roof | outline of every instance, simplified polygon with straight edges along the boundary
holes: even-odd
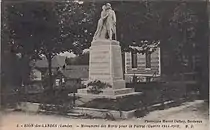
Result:
[[[52,60],[52,68],[55,68],[63,66],[65,63],[65,61],[66,57],[64,56],[55,56]],[[43,57],[42,60],[37,60],[35,63],[35,67],[42,68],[47,68],[48,66],[48,62],[46,57]]]
[[[65,69],[62,70],[63,75],[68,78],[73,78],[71,79],[80,78],[85,79],[89,77],[89,66],[87,65],[68,65],[70,66],[66,66]]]

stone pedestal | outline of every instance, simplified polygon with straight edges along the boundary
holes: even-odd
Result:
[[[122,61],[121,52],[121,48],[119,44],[119,42],[112,40],[113,41],[107,40],[100,40],[102,41],[97,40],[97,41],[92,42],[90,49],[90,53],[89,70],[89,79],[92,80],[99,80],[103,82],[110,83],[108,84],[112,85],[112,88],[115,89],[125,88],[125,82],[123,79]]]
[[[90,51],[89,70],[89,79],[90,81],[99,80],[109,84],[113,87],[104,89],[102,93],[98,94],[91,94],[87,92],[87,88],[85,89],[79,89],[77,95],[82,96],[92,97],[95,98],[99,97],[100,98],[104,97],[107,98],[115,98],[128,95],[138,94],[140,93],[134,92],[134,89],[125,87],[125,82],[123,78],[122,59],[121,52],[121,48],[118,41],[112,40],[96,40],[91,43]]]

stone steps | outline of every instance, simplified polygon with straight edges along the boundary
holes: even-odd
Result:
[[[80,113],[74,112],[70,112],[72,113],[67,113],[68,116],[79,117],[83,116],[85,115]]]

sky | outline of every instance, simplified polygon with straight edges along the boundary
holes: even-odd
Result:
[[[76,55],[75,54],[71,52],[72,53],[68,52],[63,52],[65,53],[61,53],[58,55],[63,56],[70,58],[71,57],[75,57]]]
[[[67,58],[75,57],[76,55],[75,54],[71,52],[72,53],[68,52],[66,52],[58,54],[61,56],[69,57]],[[83,53],[89,52],[89,49],[85,49],[84,51],[83,49]]]

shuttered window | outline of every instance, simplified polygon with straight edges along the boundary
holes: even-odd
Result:
[[[132,51],[131,54],[132,64],[132,68],[137,68],[137,52],[136,51]]]
[[[146,68],[151,68],[151,53],[148,51],[147,50],[145,57],[146,55]]]

